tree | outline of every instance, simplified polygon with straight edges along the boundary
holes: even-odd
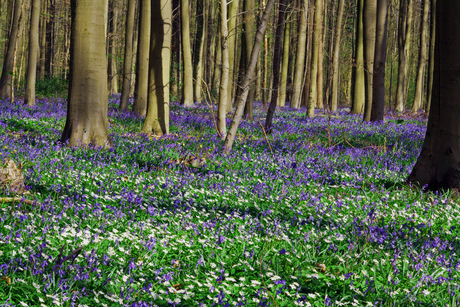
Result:
[[[405,103],[407,96],[406,90],[408,78],[408,60],[412,35],[413,5],[413,0],[406,1],[400,1],[400,18],[398,38],[399,49],[398,70],[398,78],[396,100],[396,112],[403,112],[405,109]]]
[[[319,68],[322,67],[322,57],[320,53],[322,37],[323,19],[322,17],[323,13],[323,0],[316,0],[315,5],[315,22],[313,36],[313,51],[311,61],[311,69],[310,73],[311,79],[307,112],[307,117],[313,117],[315,109],[318,104],[322,103],[322,82],[318,79],[322,78],[322,69]]]
[[[190,37],[190,25],[189,0],[181,0],[180,6],[181,14],[181,29],[182,51],[182,57],[184,65],[183,82],[183,89],[182,104],[187,107],[193,106],[193,72],[192,59]]]
[[[337,110],[339,99],[339,70],[341,41],[342,27],[342,21],[343,17],[345,0],[339,0],[339,4],[337,12],[337,20],[335,29],[334,48],[333,54],[332,75],[332,88],[331,107],[331,111],[336,112]]]
[[[149,55],[150,45],[150,22],[151,0],[140,0],[139,27],[139,33],[136,72],[136,79],[134,95],[134,103],[133,110],[138,116],[145,117],[147,112],[148,90]]]
[[[8,37],[8,43],[5,54],[1,77],[0,78],[0,98],[11,99],[12,97],[12,77],[14,66],[14,56],[16,48],[19,31],[19,25],[21,16],[21,12],[22,0],[15,0],[13,10],[13,17]]]
[[[305,51],[307,31],[308,1],[310,0],[301,0],[302,5],[300,15],[298,35],[297,51],[296,58],[296,62],[294,75],[294,79],[292,99],[289,105],[293,108],[299,108],[301,101],[302,85],[304,80],[305,64]]]
[[[384,118],[384,109],[385,103],[384,99],[385,83],[385,74],[387,46],[387,26],[388,4],[388,0],[377,0],[377,12],[374,58],[372,90],[372,100],[370,121],[382,121]]]
[[[431,190],[460,188],[460,123],[458,119],[460,115],[460,88],[458,84],[460,80],[460,62],[459,58],[460,42],[460,36],[458,32],[460,25],[460,2],[439,0],[436,5],[436,21],[434,78],[431,105],[426,134],[422,150],[412,171],[408,178],[409,182]]]
[[[434,72],[434,55],[436,22],[435,18],[436,4],[437,0],[431,0],[431,4],[430,37],[429,60],[428,76],[427,93],[427,102],[425,110],[428,113],[430,110],[431,103],[432,91]]]
[[[365,81],[365,93],[364,116],[364,121],[369,121],[371,117],[372,100],[373,88],[373,70],[374,66],[375,44],[376,27],[377,15],[377,4],[378,0],[364,0],[363,16],[364,52]]]
[[[364,58],[364,35],[363,16],[364,0],[358,0],[358,5],[357,9],[358,13],[357,19],[356,34],[356,41],[354,62],[353,71],[353,87],[352,108],[351,113],[356,114],[360,114],[364,113],[365,95],[365,81]]]
[[[112,146],[109,138],[107,110],[108,106],[107,73],[106,40],[106,28],[108,8],[107,0],[71,0],[71,22],[72,26],[71,33],[70,60],[70,80],[68,93],[67,116],[65,126],[60,141],[64,143],[68,141],[70,146],[85,146],[91,144],[98,146]]]
[[[226,107],[227,112],[231,112],[232,110],[233,93],[234,93],[233,87],[234,83],[233,81],[235,64],[236,53],[235,50],[237,38],[237,15],[239,8],[239,0],[233,0],[228,2],[227,18],[228,26],[228,47],[229,67],[228,90],[227,100]]]
[[[170,0],[151,1],[151,29],[149,59],[149,74],[148,99],[147,114],[141,132],[148,133],[153,132],[157,135],[169,134],[169,102],[170,84],[169,80],[170,76],[171,56],[172,20],[172,4]]]
[[[128,105],[131,87],[132,72],[133,50],[133,34],[134,30],[135,10],[135,0],[128,0],[128,5],[126,25],[125,36],[125,48],[124,59],[123,76],[122,89],[120,103],[120,110],[128,110]]]
[[[247,70],[247,67],[250,61],[251,53],[253,45],[255,34],[255,0],[244,0],[244,22],[243,26],[244,28],[243,37],[245,50],[244,53],[245,56],[244,61],[244,68],[241,73]],[[248,119],[253,120],[253,102],[255,98],[255,89],[253,85],[249,91],[248,96],[248,100],[246,101],[245,110],[244,114]],[[252,84],[255,82],[252,80]]]
[[[110,94],[118,93],[118,80],[117,73],[115,40],[116,36],[117,24],[117,11],[116,0],[109,0],[108,31],[108,86]]]
[[[420,33],[420,43],[419,60],[417,72],[416,85],[416,89],[414,102],[411,111],[415,112],[419,110],[423,107],[423,103],[425,91],[425,86],[424,88],[425,80],[425,71],[427,59],[428,49],[428,43],[427,45],[428,37],[429,22],[428,20],[430,8],[430,0],[424,0],[423,13],[423,19],[420,25],[421,30]]]
[[[220,7],[220,23],[221,27],[220,31],[221,33],[220,37],[221,47],[222,63],[219,95],[217,123],[219,136],[224,139],[226,135],[226,106],[228,99],[228,90],[229,68],[228,36],[227,9],[227,0],[222,0]]]
[[[29,53],[27,69],[27,73],[26,90],[25,94],[24,103],[30,106],[35,105],[35,87],[37,64],[37,60],[39,49],[39,44],[38,40],[39,28],[40,4],[40,0],[32,0],[31,11],[30,23],[29,40]]]
[[[243,116],[244,108],[248,96],[249,90],[249,85],[255,70],[265,32],[270,15],[272,9],[274,5],[274,0],[269,0],[264,11],[261,21],[256,34],[254,45],[252,49],[250,62],[241,86],[243,90],[236,103],[236,108],[233,115],[232,122],[230,129],[226,136],[224,146],[224,154],[227,155],[230,153],[236,134],[236,132]]]

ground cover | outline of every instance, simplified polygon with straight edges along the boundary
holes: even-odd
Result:
[[[32,108],[0,101],[0,157],[22,162],[25,181],[31,194],[16,202],[0,201],[0,304],[8,306],[294,306],[454,305],[458,303],[460,282],[457,225],[460,219],[457,197],[451,193],[423,193],[402,184],[416,161],[424,137],[425,123],[423,118],[390,115],[386,123],[362,123],[360,116],[349,115],[343,110],[329,118],[320,112],[314,119],[306,119],[303,112],[287,108],[277,111],[269,147],[258,122],[243,121],[234,147],[229,157],[224,157],[208,108],[202,105],[187,110],[176,103],[171,105],[171,134],[163,137],[136,134],[143,121],[131,114],[116,112],[117,96],[109,100],[111,137],[114,145],[111,149],[69,148],[56,142],[64,125],[66,106],[62,99],[42,99]],[[261,121],[265,113],[262,105],[256,104],[256,115]],[[0,191],[0,198],[12,197],[8,191]]]

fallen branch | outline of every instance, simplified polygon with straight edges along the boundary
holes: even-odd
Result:
[[[18,197],[0,197],[0,202],[4,203],[8,203],[21,202],[21,201],[27,204],[33,205],[34,203],[35,202],[31,200]]]

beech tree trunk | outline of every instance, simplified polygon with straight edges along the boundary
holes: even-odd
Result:
[[[0,98],[7,99],[12,99],[12,77],[14,66],[14,58],[15,52],[17,45],[17,41],[19,33],[19,25],[21,13],[22,0],[15,0],[13,10],[13,18],[10,29],[8,37],[8,45],[6,49],[2,71],[0,79]]]
[[[429,20],[428,22],[430,7],[430,0],[424,0],[423,13],[423,18],[422,22],[420,26],[421,29],[420,34],[420,44],[419,61],[417,70],[416,87],[414,102],[412,107],[411,112],[417,112],[423,107],[425,94],[425,71],[427,59],[428,49],[428,38]]]
[[[364,61],[365,69],[365,94],[364,117],[364,121],[370,121],[371,117],[372,104],[373,84],[374,57],[375,53],[375,40],[376,32],[377,10],[377,4],[378,0],[365,0],[364,3],[363,17],[364,33]]]
[[[139,38],[137,56],[136,75],[136,79],[134,95],[134,104],[133,109],[134,113],[141,117],[145,117],[147,112],[148,94],[149,59],[151,18],[151,0],[140,0],[139,25]]]
[[[124,57],[123,79],[121,96],[120,103],[120,110],[127,110],[128,108],[129,99],[131,88],[132,71],[133,53],[133,40],[134,30],[135,8],[136,0],[128,0],[127,20],[126,21]]]
[[[231,126],[226,136],[224,146],[224,154],[228,155],[231,151],[238,127],[241,121],[243,113],[249,90],[249,85],[255,70],[261,47],[269,18],[274,5],[274,0],[268,0],[266,7],[256,34],[254,45],[252,49],[251,57],[245,77],[241,86],[242,86],[243,90],[236,103],[236,108],[233,115],[232,122]]]
[[[154,132],[157,135],[169,134],[169,111],[170,77],[171,55],[172,31],[172,4],[170,0],[151,1],[151,27],[149,57],[149,72],[148,101],[147,114],[141,132],[146,133]]]
[[[387,26],[388,4],[389,4],[388,0],[378,0],[377,7],[376,35],[375,40],[375,52],[374,57],[372,97],[371,115],[370,120],[373,121],[384,121],[385,91],[385,76],[387,45]]]
[[[71,6],[72,22],[70,60],[70,79],[68,95],[68,105],[66,123],[60,141],[68,142],[70,146],[85,146],[91,144],[97,146],[111,147],[111,142],[109,138],[107,110],[108,106],[107,73],[106,42],[106,28],[108,8],[107,0],[71,0]]]
[[[193,98],[193,73],[192,58],[190,38],[190,21],[189,4],[189,0],[181,0],[180,6],[181,14],[181,29],[182,51],[182,57],[184,66],[183,79],[183,87],[182,104],[186,107],[190,107],[194,105]]]
[[[332,92],[331,101],[331,111],[336,112],[338,107],[339,101],[339,78],[340,74],[339,70],[340,58],[341,39],[342,29],[342,24],[344,9],[345,0],[339,0],[339,3],[337,11],[337,19],[335,28],[334,49],[333,53],[332,76],[332,84],[331,88]]]
[[[221,51],[222,63],[220,85],[218,108],[218,116],[217,121],[218,131],[217,131],[221,139],[225,139],[226,135],[226,114],[228,99],[228,90],[229,68],[228,34],[227,13],[227,4],[226,0],[221,0],[221,11],[220,15],[221,31],[220,39],[221,45]]]
[[[427,103],[425,109],[426,112],[429,113],[431,105],[432,89],[433,85],[434,71],[434,56],[436,29],[436,6],[437,0],[431,0],[431,17],[430,34],[430,38],[429,61],[428,78],[427,93]]]
[[[39,35],[39,27],[40,5],[40,0],[32,0],[31,7],[30,27],[29,36],[29,52],[27,70],[26,90],[25,94],[24,103],[30,106],[35,105],[35,87],[36,79],[37,61],[39,49],[39,43],[38,39]]]
[[[363,16],[364,0],[358,0],[358,6],[357,11],[358,11],[356,31],[356,41],[355,60],[355,64],[353,68],[353,94],[352,107],[351,114],[364,114],[365,96],[365,81],[364,58],[364,33]]]
[[[458,32],[460,28],[460,1],[438,1],[436,5],[435,65],[434,70],[434,77],[431,107],[424,143],[416,164],[408,178],[408,182],[414,183],[425,189],[435,190],[460,188],[460,120],[460,99],[460,89],[458,85],[460,81],[460,60],[459,56],[460,44],[460,36]]]

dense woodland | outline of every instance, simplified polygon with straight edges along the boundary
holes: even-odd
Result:
[[[0,218],[0,304],[7,306],[212,306],[457,306],[460,302],[459,212],[460,166],[460,80],[460,2],[444,0],[220,0],[0,0]]]

